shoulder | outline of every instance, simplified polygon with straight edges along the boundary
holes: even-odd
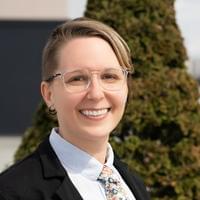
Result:
[[[2,173],[0,175],[0,199],[4,197],[4,199],[8,200],[35,200],[35,199],[39,200],[43,200],[50,199],[50,196],[54,194],[55,191],[59,186],[66,175],[66,173],[55,153],[52,148],[49,142],[49,138],[46,138],[33,153],[21,161],[15,164]]]
[[[42,156],[47,157],[49,157],[49,152],[51,149],[51,147],[48,141],[49,141],[49,138],[46,138],[38,147],[35,151],[20,161],[14,164],[0,174],[0,187],[6,184],[6,185],[10,184],[18,186],[20,182],[21,183],[25,183],[34,181],[35,179],[39,177],[40,173],[41,175],[43,170],[42,167],[41,158]],[[37,176],[34,175],[38,174],[37,175]]]
[[[17,179],[17,176],[22,177],[27,174],[31,175],[33,173],[29,173],[32,171],[34,172],[40,166],[39,163],[39,156],[37,151],[36,151],[22,160],[14,164],[0,174],[0,181],[4,180],[5,178],[9,178],[16,177]]]
[[[42,159],[46,161],[46,167],[47,165],[51,170],[51,162],[47,162],[49,160],[47,159],[52,160],[51,156],[53,153],[47,137],[46,141],[45,139],[34,152],[19,162],[13,165],[0,174],[0,197],[4,196],[5,199],[14,200],[21,199],[19,200],[30,199],[28,200],[37,199],[45,199],[43,198],[39,198],[39,196],[43,196],[46,191],[48,191],[49,190],[44,187],[44,182],[46,181],[44,171],[44,161],[42,161]]]
[[[0,174],[0,196],[4,194],[8,194],[14,196],[16,196],[15,192],[19,190],[19,193],[25,193],[28,186],[35,183],[38,176],[39,174],[41,177],[41,166],[39,160],[39,156],[37,152],[34,152],[34,153],[27,157],[21,161],[13,165]]]

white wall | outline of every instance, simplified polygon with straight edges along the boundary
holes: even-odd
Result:
[[[84,12],[85,7],[87,0],[0,0],[0,20],[62,20],[68,18],[68,17],[73,18],[82,16]]]

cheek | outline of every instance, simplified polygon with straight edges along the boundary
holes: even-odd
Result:
[[[126,104],[128,96],[128,87],[126,84],[126,86],[122,91],[122,95],[121,93],[122,97],[121,95],[122,103],[125,105]]]
[[[64,93],[65,94],[61,93],[63,94],[58,94],[58,96],[57,96],[55,104],[56,104],[57,112],[61,114],[62,115],[66,115],[66,113],[69,117],[72,113],[73,111],[74,113],[76,109],[79,104],[82,100],[82,95]]]
[[[55,103],[56,105],[56,109],[57,107],[58,112],[65,112],[73,108],[74,107],[73,103],[75,102],[73,101],[71,101],[70,98],[63,96],[65,97],[57,98]]]
[[[116,106],[120,109],[124,109],[127,101],[128,91],[127,87],[126,89],[125,89],[120,92],[115,94],[115,102]]]

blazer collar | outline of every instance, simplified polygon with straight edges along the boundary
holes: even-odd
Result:
[[[49,137],[47,137],[39,146],[38,150],[41,162],[43,173],[45,178],[64,178],[66,175],[66,173],[59,161],[51,146],[49,142]]]
[[[83,200],[79,193],[71,181],[68,175],[65,170],[62,166],[51,146],[49,142],[49,137],[47,137],[40,145],[38,149],[38,152],[40,157],[44,178],[49,181],[53,179],[58,179],[60,182],[59,186],[55,188],[55,195],[56,195],[62,200],[75,200],[73,199],[79,200]],[[114,165],[117,169],[133,193],[134,195],[137,200],[149,200],[149,198],[145,195],[146,191],[143,189],[141,189],[141,183],[139,179],[134,175],[135,176],[130,176],[130,172],[125,164],[122,163],[115,155],[114,158]]]
[[[47,137],[40,145],[38,149],[39,154],[41,162],[42,169],[43,171],[44,179],[50,181],[53,179],[57,179],[60,181],[60,185],[55,189],[55,195],[59,196],[61,200],[66,200],[66,199],[70,200],[74,200],[74,199],[78,200],[82,200],[82,199],[79,193],[71,181],[68,175],[58,159],[49,142],[49,137]]]

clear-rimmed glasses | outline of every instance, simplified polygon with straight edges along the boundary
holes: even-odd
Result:
[[[54,75],[45,80],[45,81],[50,82],[56,78],[60,76],[62,79],[64,86],[68,92],[72,93],[76,93],[84,91],[88,89],[92,81],[93,77],[93,76],[97,76],[98,80],[98,82],[102,88],[102,89],[110,91],[117,91],[122,89],[124,84],[126,83],[128,73],[131,73],[127,70],[125,69],[109,68],[105,68],[107,69],[99,70],[79,69],[78,69],[71,71],[66,71],[63,73],[57,73]]]

